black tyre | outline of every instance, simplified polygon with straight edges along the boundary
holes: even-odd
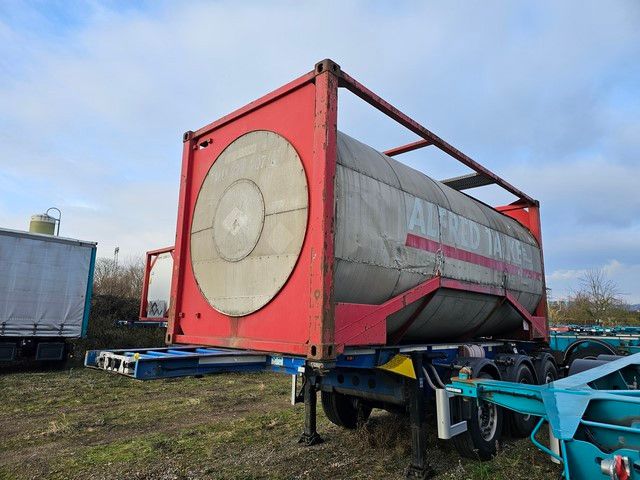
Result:
[[[502,408],[487,402],[481,402],[477,407],[477,415],[472,415],[472,418],[467,419],[467,431],[452,438],[452,440],[456,449],[461,456],[472,459],[489,460],[496,454],[499,440],[502,434],[503,416]],[[478,378],[494,379],[490,374],[482,372]]]
[[[615,354],[617,353],[614,348],[606,344],[602,341],[584,340],[582,341],[578,341],[571,345],[566,351],[564,365],[568,371],[575,360],[582,359],[594,359],[603,354]]]
[[[371,413],[372,408],[358,399],[336,392],[329,392],[321,391],[321,397],[322,407],[328,419],[333,423],[338,426],[349,429],[355,429],[367,421]]]
[[[536,425],[538,418],[531,415],[525,415],[514,412],[508,412],[508,420],[511,434],[515,437],[526,437],[532,432]],[[521,364],[518,368],[514,376],[514,382],[524,384],[536,384],[534,375],[530,368],[525,364]]]
[[[559,375],[556,367],[554,363],[548,358],[544,363],[541,373],[539,380],[538,378],[540,384],[547,384],[552,382],[558,379]]]

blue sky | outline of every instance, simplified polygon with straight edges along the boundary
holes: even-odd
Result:
[[[586,268],[604,268],[628,302],[640,303],[640,3],[635,1],[435,2],[216,2],[23,2],[7,0],[0,3],[0,226],[25,230],[30,215],[53,205],[63,209],[62,235],[99,241],[99,255],[110,256],[116,244],[124,257],[174,243],[182,132],[202,126],[311,69],[315,62],[328,56],[370,88],[497,173],[541,201],[547,278],[554,297],[561,298],[573,291]],[[340,104],[340,129],[380,150],[414,139],[411,135],[345,93]],[[403,161],[439,180],[466,171],[437,153],[426,150],[403,156]],[[492,187],[470,192],[491,203],[510,200]]]

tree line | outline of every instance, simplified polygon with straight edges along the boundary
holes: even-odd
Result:
[[[121,263],[113,259],[107,258],[97,258],[94,273],[94,295],[99,296],[105,296],[132,299],[140,299],[144,275],[144,262],[142,258],[138,257],[131,257]]]
[[[593,269],[585,272],[580,279],[578,290],[564,300],[554,301],[549,301],[549,314],[550,322],[556,324],[596,325],[608,326],[627,325],[640,325],[640,311],[633,311],[627,303],[622,299],[617,284],[607,276],[602,269]]]

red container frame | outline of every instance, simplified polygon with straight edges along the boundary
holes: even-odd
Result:
[[[368,305],[335,303],[333,291],[334,248],[334,189],[337,158],[337,124],[338,88],[345,88],[419,136],[419,141],[386,151],[386,155],[396,155],[427,146],[435,146],[474,171],[484,184],[496,184],[517,197],[513,204],[495,208],[524,225],[542,245],[538,202],[464,154],[404,114],[349,76],[332,60],[318,62],[312,71],[238,110],[194,132],[184,133],[184,141],[169,319],[166,341],[170,343],[195,344],[252,349],[306,356],[314,360],[331,360],[351,345],[380,345],[399,342],[415,316],[393,338],[387,338],[386,318],[406,305],[422,298],[425,306],[436,290],[442,288],[479,292],[500,297],[499,304],[509,303],[523,317],[523,328],[506,336],[513,339],[547,340],[546,294],[532,316],[525,310],[508,291],[436,277],[380,305]],[[190,262],[190,227],[196,199],[204,177],[219,154],[237,137],[254,130],[271,130],[285,137],[298,152],[306,174],[309,192],[309,214],[307,231],[298,260],[291,275],[279,293],[263,308],[245,317],[231,317],[217,311],[210,306],[198,288]]]
[[[149,284],[151,276],[151,271],[153,268],[160,255],[167,253],[170,253],[173,258],[174,246],[152,250],[146,252],[146,257],[141,296],[138,322],[163,322],[168,320],[164,317],[148,317],[148,298]]]

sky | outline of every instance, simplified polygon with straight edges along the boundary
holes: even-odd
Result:
[[[603,269],[628,303],[640,302],[640,1],[417,1],[263,2],[253,1],[167,2],[0,1],[0,227],[27,229],[30,216],[54,205],[63,211],[61,235],[99,242],[99,256],[112,256],[117,245],[122,259],[174,243],[183,131],[199,128],[308,71],[322,58],[332,58],[349,74],[467,154],[541,202],[547,282],[553,298],[563,298],[575,292],[586,269]],[[339,129],[380,150],[415,140],[414,136],[347,93],[340,94]],[[398,158],[435,179],[468,173],[454,161],[426,148]],[[513,200],[492,186],[468,192],[495,205]]]

